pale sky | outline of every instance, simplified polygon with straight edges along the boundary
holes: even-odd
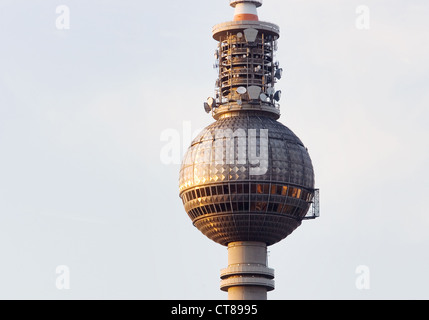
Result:
[[[213,92],[217,73],[212,68],[216,43],[211,37],[211,26],[232,19],[233,11],[226,0],[139,1],[135,0],[0,0],[0,299],[226,299],[227,295],[219,290],[220,269],[227,267],[227,250],[204,237],[191,223],[178,196],[178,164],[164,164],[160,156],[166,143],[160,138],[164,132],[177,132],[181,140],[180,149],[190,143],[189,126],[195,131],[215,121],[203,111],[203,103]],[[277,57],[286,73],[276,88],[283,90],[280,121],[296,133],[309,149],[321,195],[321,218],[306,222],[284,241],[269,248],[269,265],[276,270],[276,290],[269,294],[269,299],[429,299],[429,212],[428,208],[429,180],[429,2],[425,0],[265,0],[259,11],[259,19],[279,24],[281,32]],[[56,7],[64,4],[70,8],[70,30],[58,30]],[[56,267],[66,265],[70,271],[70,290],[57,290]],[[370,290],[358,290],[356,268],[362,265],[370,270]],[[369,31],[356,28],[358,5],[367,5],[370,16]]]

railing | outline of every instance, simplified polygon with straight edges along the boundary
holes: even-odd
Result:
[[[230,0],[230,4],[242,2],[253,2],[261,5],[263,4],[263,0]]]
[[[248,264],[243,264],[239,265],[236,265],[230,266],[227,268],[221,270],[221,278],[223,279],[231,276],[242,275],[250,274],[251,275],[262,275],[268,278],[274,278],[274,269],[272,269],[262,265]]]
[[[319,200],[320,196],[319,189],[315,189],[314,191],[314,195],[312,203],[307,215],[302,219],[307,220],[315,219],[319,217],[320,217],[320,204]]]

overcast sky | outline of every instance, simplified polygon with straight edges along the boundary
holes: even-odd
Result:
[[[75,299],[226,299],[227,295],[219,290],[219,270],[227,266],[227,250],[209,240],[191,225],[178,196],[178,163],[166,164],[160,156],[167,142],[160,139],[164,132],[178,132],[181,148],[191,143],[188,131],[195,131],[215,121],[203,111],[203,103],[214,91],[216,72],[212,68],[216,43],[211,37],[211,26],[232,19],[233,11],[226,0],[139,1],[135,0],[0,0],[0,298]],[[269,263],[276,271],[276,290],[268,295],[272,299],[429,299],[429,211],[428,206],[429,182],[429,2],[425,0],[266,0],[259,10],[260,19],[278,24],[282,30],[277,57],[287,74],[276,86],[283,91],[281,121],[301,138],[311,155],[321,196],[321,219],[306,222],[284,241],[270,248]],[[66,265],[70,272],[70,290],[58,290],[56,267]],[[62,4],[70,8],[70,29],[58,29],[56,8]],[[369,267],[370,290],[359,290],[356,285],[358,265]],[[369,30],[358,28],[361,16],[355,11],[361,4],[369,9]]]

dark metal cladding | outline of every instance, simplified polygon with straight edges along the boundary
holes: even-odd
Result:
[[[193,142],[186,155],[180,171],[180,194],[187,212],[196,227],[210,239],[223,245],[237,241],[260,241],[271,245],[285,238],[300,225],[310,206],[314,192],[314,174],[310,156],[300,139],[288,128],[272,118],[247,112],[241,112],[236,115],[222,118],[206,128]],[[262,152],[261,141],[261,130],[267,130],[268,136],[267,170],[254,171],[254,176],[251,169],[259,167],[251,164],[249,132],[253,130],[256,134],[255,142],[259,141],[258,152]],[[223,136],[227,129],[236,134],[234,139],[233,152],[228,156],[227,137],[223,138],[225,144],[215,139]],[[265,160],[261,159],[259,166]]]

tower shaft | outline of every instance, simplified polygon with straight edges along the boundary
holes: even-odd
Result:
[[[228,268],[221,270],[221,290],[228,291],[228,300],[267,300],[267,292],[274,290],[274,270],[267,267],[267,245],[261,242],[243,241],[241,242],[232,242],[228,244]]]
[[[273,245],[287,237],[308,218],[307,214],[312,203],[318,204],[318,193],[314,186],[314,171],[308,150],[300,139],[288,128],[279,122],[281,91],[275,89],[276,83],[282,78],[283,70],[276,58],[280,30],[277,25],[259,20],[257,10],[262,4],[263,0],[230,0],[231,7],[235,8],[233,21],[224,22],[213,26],[212,34],[217,43],[214,66],[218,72],[214,96],[208,98],[203,109],[217,121],[207,127],[194,139],[185,156],[180,171],[180,195],[187,213],[196,228],[213,241],[228,247],[228,267],[221,271],[221,290],[226,291],[230,300],[266,300],[268,292],[274,290],[274,270],[267,266],[267,246]],[[318,210],[313,210],[313,218],[318,217]]]

